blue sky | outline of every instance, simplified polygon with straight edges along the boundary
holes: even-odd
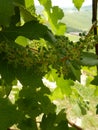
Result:
[[[72,0],[52,0],[53,5],[57,5],[61,7],[73,7],[74,6],[72,2]],[[92,1],[93,0],[85,0],[84,4],[82,5],[91,5]],[[38,0],[35,0],[35,1],[38,6]]]

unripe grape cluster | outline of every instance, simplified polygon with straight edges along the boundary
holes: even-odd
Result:
[[[52,44],[44,40],[32,40],[30,45],[24,47],[19,45],[15,43],[13,43],[5,42],[5,41],[0,43],[0,57],[5,61],[9,63],[7,64],[11,64],[16,67],[21,65],[22,66],[29,68],[33,66],[36,66],[39,71],[43,72],[47,72],[49,68],[50,65],[54,68],[56,69],[60,76],[61,72],[62,73],[67,76],[70,70],[68,62],[74,62],[79,63],[81,58],[81,54],[83,51],[83,50],[88,46],[84,43],[87,42],[84,35],[81,35],[81,37],[79,41],[75,42],[70,41],[67,36],[55,36],[56,40],[56,42]],[[89,39],[91,40],[90,37]]]

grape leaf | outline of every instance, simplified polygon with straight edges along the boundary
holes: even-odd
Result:
[[[65,80],[61,77],[59,78],[58,79],[56,83],[58,88],[59,87],[60,87],[62,94],[68,96],[71,94],[72,90],[71,91],[71,86],[75,85],[74,84],[73,81],[69,79],[70,80]]]
[[[79,105],[80,104],[74,104],[74,105],[72,109],[74,111],[75,115],[80,116],[81,116],[81,109]]]
[[[19,7],[23,8],[31,13],[31,14],[35,12],[34,1],[35,0],[24,0],[18,1],[20,0],[14,0],[14,5]]]
[[[45,112],[45,114],[54,113],[55,112],[56,106],[52,103],[51,103],[50,99],[46,96],[42,96],[39,100],[41,104],[41,108],[44,114]]]
[[[67,122],[66,116],[65,109],[62,109],[58,114],[56,120],[57,124],[58,123],[62,120]]]
[[[51,114],[51,113],[47,115],[44,115],[42,119],[41,125],[41,129],[44,130],[51,130],[49,129],[54,130],[62,130],[67,129],[68,130],[68,124],[66,118],[66,114],[61,110],[57,116],[55,113]]]
[[[11,16],[14,15],[14,9],[13,0],[0,0],[0,25],[9,26]]]
[[[56,82],[57,86],[49,97],[50,97],[51,100],[61,99],[65,97],[65,96],[69,96],[71,94],[72,90],[71,91],[71,86],[75,85],[74,84],[72,80],[65,80],[62,78],[58,78],[58,80]]]
[[[23,36],[32,40],[33,39],[38,39],[43,38],[52,42],[54,42],[52,36],[53,38],[53,35],[49,29],[44,25],[41,24],[37,21],[31,21],[26,23],[22,26],[16,27],[11,27],[13,28],[10,27],[5,29],[0,32],[0,35],[2,35],[8,39],[13,40],[14,40],[19,36]],[[51,33],[51,36],[50,34]]]
[[[24,0],[25,2],[25,6],[27,9],[33,6],[34,4],[34,0]]]
[[[5,94],[8,96],[9,95],[12,88],[12,83],[15,78],[15,75],[13,67],[8,64],[5,62],[1,60],[0,63],[0,74],[2,78],[3,82],[5,86],[4,91],[5,89]]]
[[[17,123],[19,120],[19,118],[21,114],[17,113],[19,112],[17,111],[15,106],[11,104],[11,102],[7,99],[2,99],[4,98],[1,99],[0,97],[0,129],[2,130],[6,130],[14,124],[18,124]]]
[[[28,45],[29,38],[28,40],[26,37],[20,36],[16,38],[15,42],[20,45],[25,47],[26,46]]]
[[[73,0],[73,2],[75,6],[79,11],[82,5],[85,0]]]
[[[36,119],[32,120],[31,118],[27,118],[23,119],[18,125],[18,129],[19,128],[22,130],[33,130],[31,129],[35,130],[38,130],[37,127],[35,120]]]
[[[51,93],[53,94],[49,95],[49,98],[52,100],[63,99],[64,97],[63,93],[62,93],[60,88],[59,87],[55,88],[55,90]]]
[[[25,0],[20,0],[22,1],[18,0],[14,0],[15,5],[19,6],[23,5],[21,6],[25,6]]]
[[[39,87],[43,87],[43,84],[41,79],[42,79],[43,74],[39,74],[39,72],[37,75],[37,69],[36,71],[35,67],[31,66],[33,67],[31,69],[27,69],[24,67],[18,66],[21,68],[17,68],[16,71],[16,76],[19,81],[20,81],[23,86],[33,86],[34,88]]]
[[[32,21],[33,20],[37,20],[37,19],[36,15],[31,14],[29,11],[22,7],[20,7],[20,11],[21,19],[22,19],[21,22],[22,24],[26,22]]]
[[[57,70],[52,68],[51,69],[45,76],[45,78],[52,82],[55,82],[57,79],[58,78],[58,74],[57,73],[56,74]]]
[[[50,14],[55,16],[52,18],[54,22],[55,23],[59,18],[59,20],[63,18],[64,16],[64,14],[62,10],[57,6],[53,6],[52,9],[52,13]]]
[[[52,6],[51,0],[39,0],[40,4],[42,4],[44,7],[45,8],[48,10],[50,10],[50,9]]]
[[[96,86],[95,95],[98,96],[98,86]],[[98,81],[98,80],[97,79],[97,81]]]
[[[32,0],[23,0],[20,4],[20,1],[15,0],[15,5],[19,7],[20,13],[21,20],[20,18],[21,22],[21,24],[25,24],[23,23],[27,22],[34,20],[37,20],[37,16],[35,12],[35,10],[34,1]]]
[[[98,76],[95,76],[93,80],[92,82],[91,80],[91,83],[98,86]]]
[[[98,60],[96,54],[89,52],[83,52],[81,57],[81,61],[82,65],[84,65],[93,66],[98,65]]]
[[[98,114],[98,104],[96,107],[97,111],[96,109],[96,114]]]
[[[61,9],[57,6],[53,6],[52,8],[51,0],[39,0],[40,4],[42,4],[43,5],[45,9],[45,13],[47,14],[48,21],[50,25],[51,29],[52,30],[54,34],[61,35],[65,33],[66,27],[64,23],[59,22],[59,20],[61,20],[63,18],[64,14],[62,10],[63,9]]]
[[[15,78],[14,70],[13,67],[3,61],[1,62],[0,60],[0,73],[2,77],[6,82],[8,85],[11,85],[12,82]]]
[[[45,114],[43,115],[41,125],[40,124],[41,130],[51,130],[49,129],[54,130],[54,126],[53,125],[55,121],[56,117],[56,114],[55,113],[51,114],[51,113],[47,115]]]
[[[74,65],[70,62],[68,62],[69,68],[70,66],[71,72],[70,76],[73,80],[75,76],[75,79],[79,81],[80,81],[80,76],[81,72],[80,71],[80,67],[79,69],[77,65],[74,61],[75,65]]]
[[[52,14],[50,11],[50,17],[49,18],[50,24],[53,29],[54,33],[56,33],[58,35],[64,34],[65,32],[65,30],[66,28],[64,23],[58,22],[58,20],[61,20],[63,18],[64,14],[62,10],[57,6],[53,6],[55,7],[52,7]]]

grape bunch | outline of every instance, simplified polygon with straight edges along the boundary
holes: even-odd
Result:
[[[12,44],[12,45],[6,42],[1,42],[0,45],[0,56],[3,61],[8,62],[8,64],[12,64],[14,66],[22,65],[25,66],[29,66],[27,67],[32,66],[33,62],[33,60],[32,56],[33,56],[29,48],[27,47],[25,47],[25,48],[16,44],[17,43]]]
[[[71,41],[67,38],[69,37],[63,36],[56,36],[57,41],[55,45],[56,50],[56,54],[58,55],[57,63],[59,63],[59,67],[58,68],[60,69],[55,68],[60,71],[57,72],[62,73],[66,76],[70,74],[68,73],[72,73],[71,72],[69,64],[70,63],[74,64],[73,63],[79,64],[79,63],[81,59],[81,54],[84,48],[82,43],[80,41],[76,42]]]
[[[69,63],[75,63],[78,65],[81,59],[81,55],[83,51],[86,47],[86,41],[84,35],[82,35],[79,41],[75,42],[70,41],[67,36],[55,36],[56,40],[56,42],[52,44],[47,41],[43,40],[45,39],[37,40],[32,40],[31,43],[24,47],[20,45],[19,44],[6,42],[4,41],[0,43],[0,56],[2,60],[8,62],[8,64],[11,64],[16,67],[19,66],[23,66],[29,68],[33,66],[37,67],[38,71],[42,72],[46,72],[49,70],[49,66],[52,66],[55,70],[56,68],[57,72],[59,75],[63,73],[66,77],[68,75],[71,70],[70,71]]]
[[[34,66],[40,71],[44,71],[46,72],[48,68],[49,65],[55,62],[55,57],[53,55],[54,51],[52,50],[54,50],[50,45],[46,44],[44,40],[39,41],[37,40],[33,40],[31,45],[29,47],[29,45],[24,47],[18,44],[14,43],[13,44],[8,42],[6,42],[4,41],[0,43],[0,57],[2,60],[2,61],[12,65],[15,67],[19,67],[20,66],[28,68],[30,68]],[[56,57],[56,54],[55,55]]]

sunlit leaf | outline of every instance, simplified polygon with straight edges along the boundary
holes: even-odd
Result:
[[[40,4],[42,4],[43,5],[45,9],[45,13],[47,14],[48,21],[51,28],[54,34],[61,35],[65,33],[66,27],[64,23],[59,22],[59,20],[61,20],[62,19],[64,15],[63,10],[58,7],[59,6],[53,6],[52,8],[51,0],[46,1],[48,0],[39,0]]]
[[[29,43],[29,39],[26,38],[22,36],[18,36],[20,37],[16,37],[18,38],[14,41],[20,45],[25,46],[27,46]]]
[[[98,96],[98,86],[97,86],[95,91],[95,95]]]
[[[82,5],[85,0],[73,0],[73,2],[75,6],[79,11]]]
[[[52,6],[51,0],[39,0],[40,4],[42,4],[47,10],[51,10],[50,9]]]
[[[79,116],[77,117],[81,116],[81,110],[78,104],[74,104],[72,109],[75,113],[75,115]]]
[[[58,87],[51,93],[53,94],[49,95],[50,99],[52,100],[63,99],[64,97],[63,93],[62,93],[60,88]]]
[[[47,79],[52,82],[55,82],[57,80],[58,76],[57,72],[56,74],[57,70],[56,69],[52,69],[45,75],[46,79]]]
[[[69,96],[71,94],[72,90],[71,91],[71,86],[75,85],[74,84],[72,80],[65,80],[61,77],[62,78],[58,78],[57,83],[57,87],[59,87],[60,88],[63,95],[65,95]]]
[[[27,9],[33,6],[34,4],[34,0],[24,0],[25,4],[25,6]]]

